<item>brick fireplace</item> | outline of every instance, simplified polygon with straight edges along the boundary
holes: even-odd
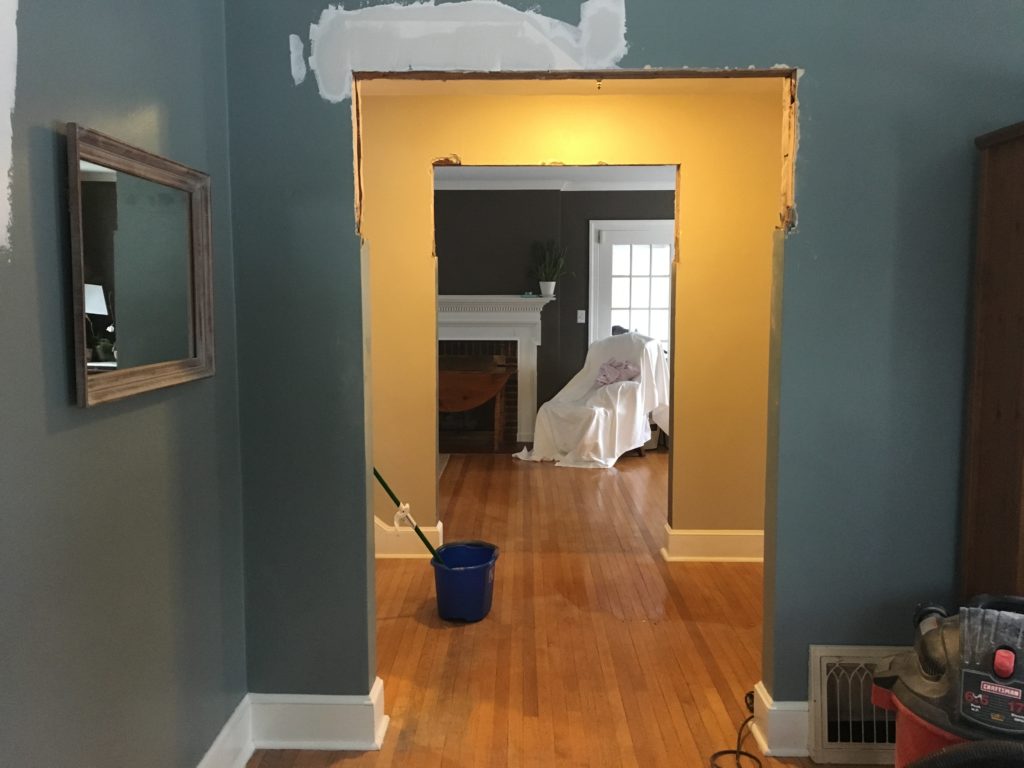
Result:
[[[532,442],[536,414],[537,348],[541,342],[541,311],[551,298],[498,295],[443,295],[438,297],[438,327],[439,355],[494,356],[511,359],[518,370],[505,386],[506,432],[518,442]],[[486,420],[487,415],[479,414],[474,418]],[[444,416],[457,416],[461,414],[444,414]]]

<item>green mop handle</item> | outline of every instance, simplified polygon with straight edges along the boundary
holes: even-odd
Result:
[[[431,554],[431,556],[444,566],[444,561],[422,532],[417,524],[413,520],[413,525],[414,531]],[[374,466],[373,471],[375,477],[384,489],[397,508],[401,508],[401,503],[400,501],[381,475],[378,470]]]

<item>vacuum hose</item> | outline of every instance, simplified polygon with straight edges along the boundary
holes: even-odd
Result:
[[[1020,768],[1024,763],[1024,742],[1001,741],[997,740],[984,740],[964,743],[945,748],[910,764],[907,768]]]

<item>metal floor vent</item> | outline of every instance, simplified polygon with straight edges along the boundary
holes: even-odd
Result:
[[[810,725],[810,756],[816,763],[847,764],[892,764],[895,744],[895,715],[871,704],[872,673],[880,661],[908,649],[903,647],[881,646],[811,646],[810,650],[810,699],[809,703]]]

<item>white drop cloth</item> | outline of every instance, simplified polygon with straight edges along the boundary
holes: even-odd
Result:
[[[650,438],[649,413],[660,428],[668,433],[669,378],[667,361],[660,342],[635,333],[628,333],[600,340],[590,345],[584,367],[554,398],[541,406],[537,416],[532,450],[526,449],[514,455],[518,458],[532,461],[555,460],[559,466],[594,468],[611,468],[622,454],[644,445]],[[639,380],[600,385],[597,380],[602,365],[612,360],[634,362],[640,369]]]

